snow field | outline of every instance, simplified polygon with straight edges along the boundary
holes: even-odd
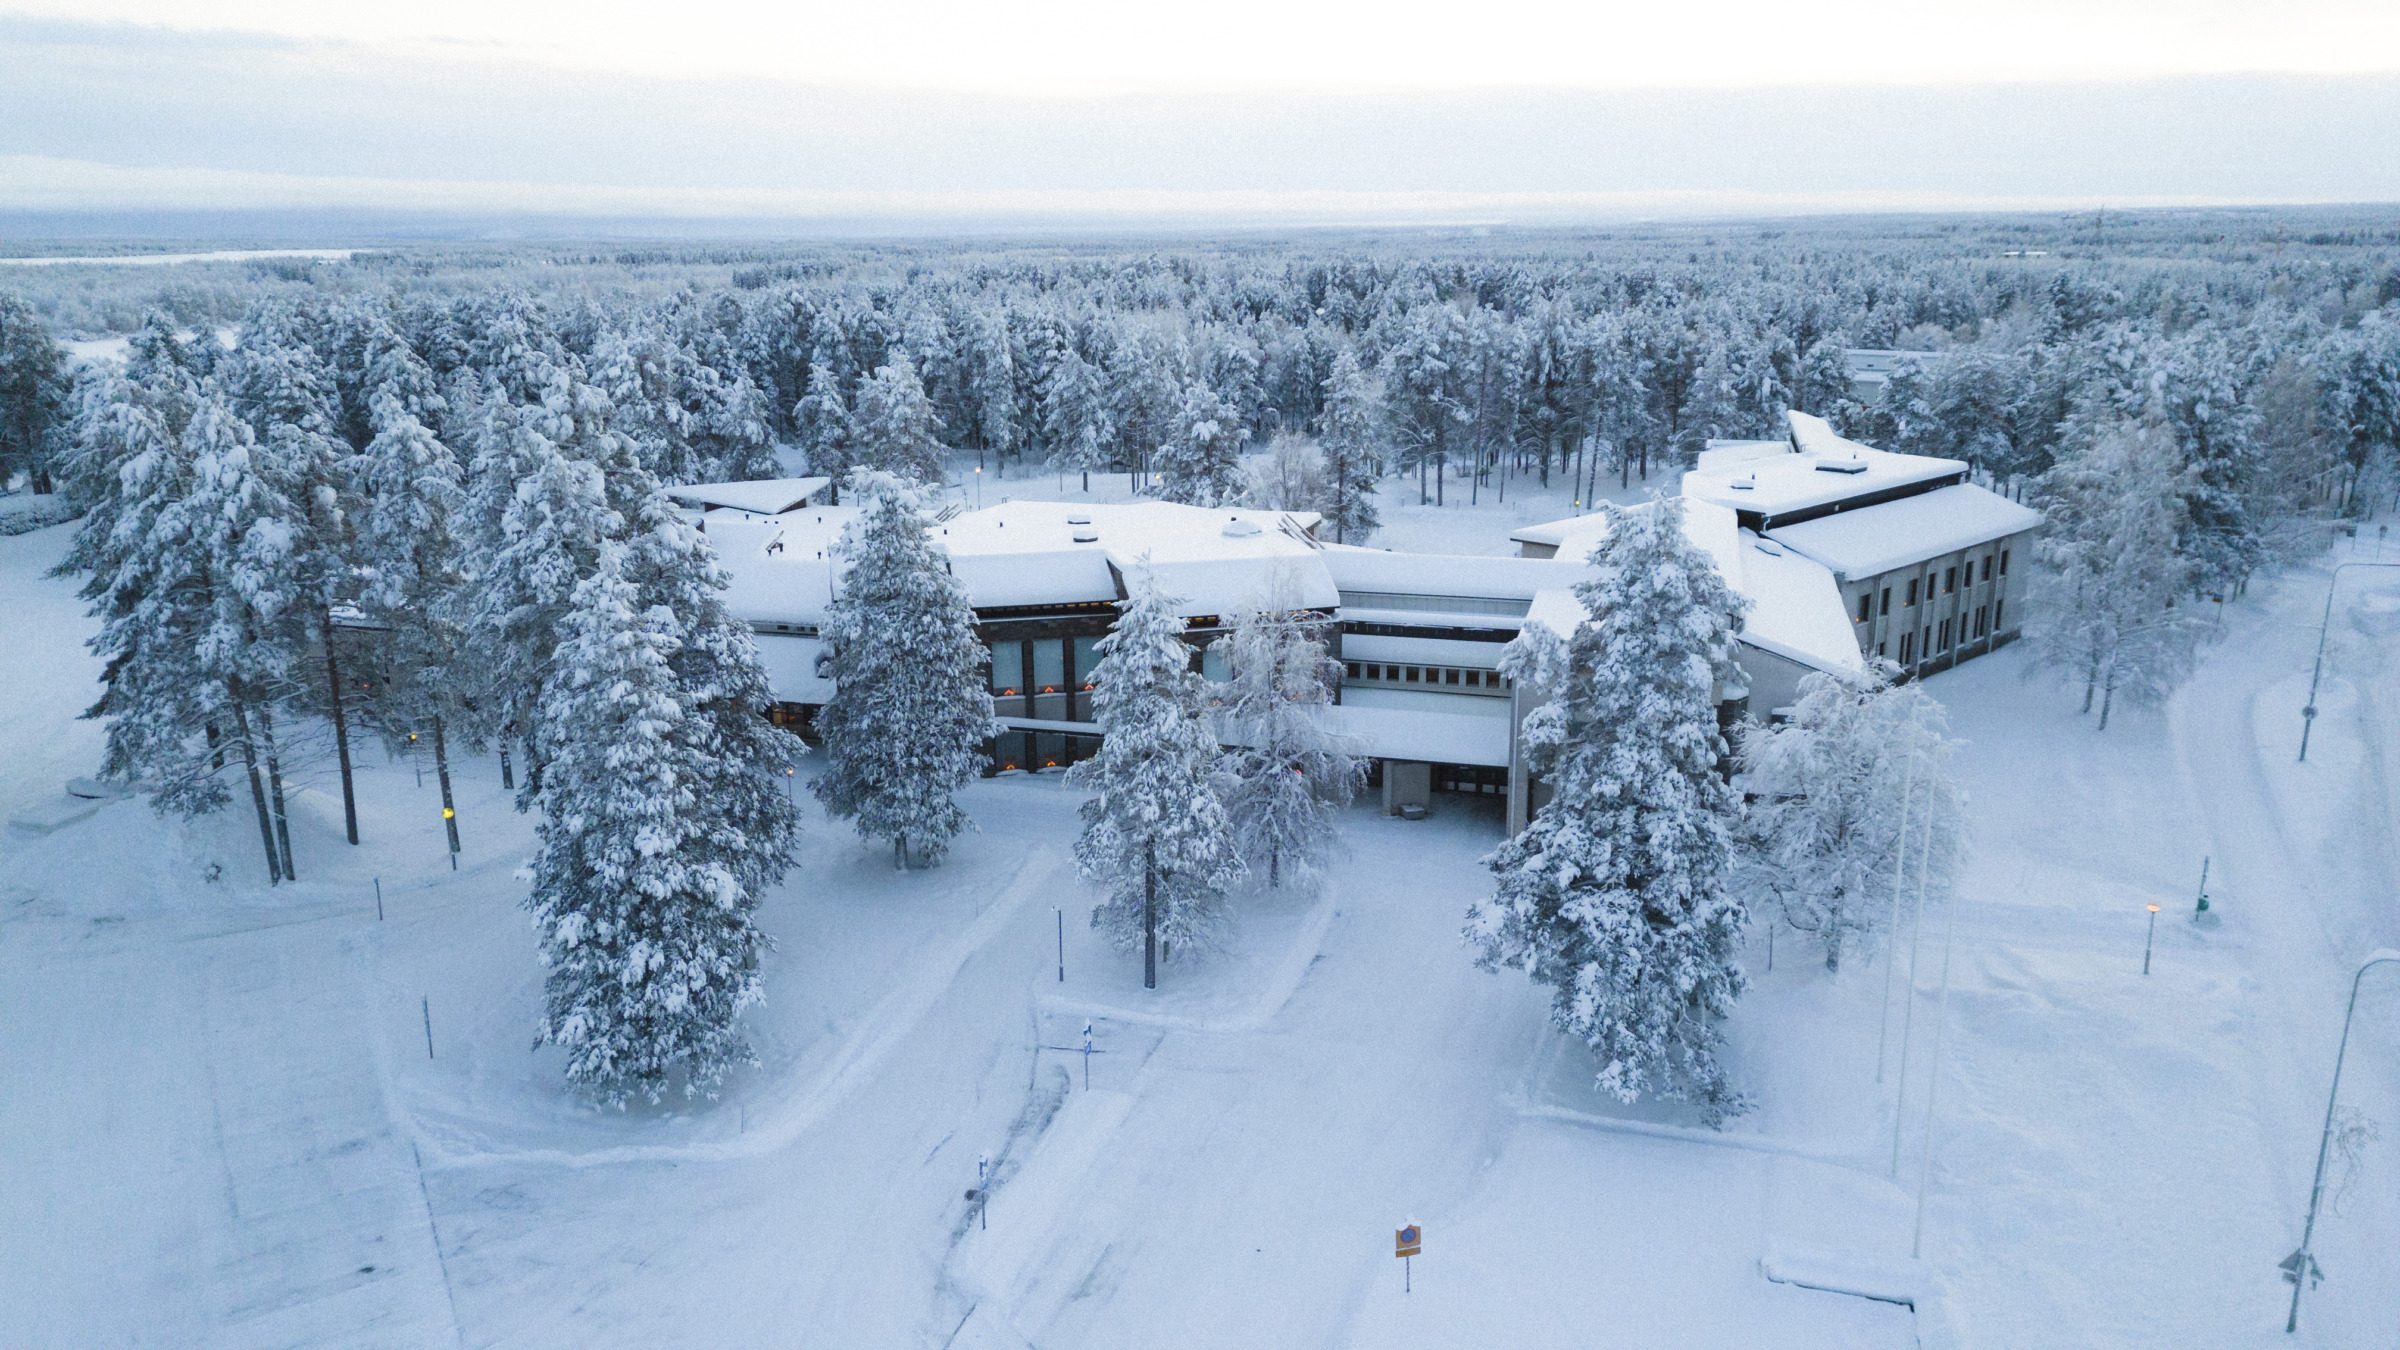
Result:
[[[541,987],[518,874],[532,843],[486,759],[459,765],[462,867],[448,871],[432,782],[362,746],[362,848],[341,843],[339,793],[321,768],[294,774],[299,885],[269,891],[245,813],[174,825],[127,801],[0,846],[0,1165],[0,1340],[13,1346],[670,1344],[1371,1346],[2283,1344],[2275,1263],[2295,1244],[2349,968],[2391,939],[2395,635],[2342,617],[2308,765],[2290,765],[2323,574],[2255,586],[2190,686],[2162,713],[2121,709],[2104,736],[2009,651],[1931,680],[1961,736],[1975,837],[1940,999],[1944,913],[1927,916],[1905,1076],[1897,994],[1884,1084],[1874,1083],[1883,961],[1850,959],[1836,978],[1789,932],[1728,1024],[1730,1071],[1761,1105],[1714,1136],[1678,1112],[1624,1108],[1590,1091],[1588,1062],[1548,1029],[1543,991],[1472,967],[1458,933],[1499,827],[1488,807],[1447,797],[1425,823],[1351,812],[1328,896],[1237,900],[1242,923],[1225,953],[1164,967],[1156,995],[1084,919],[1092,899],[1068,859],[1078,795],[1049,775],[975,783],[962,799],[979,823],[940,870],[908,873],[813,811],[801,865],[760,910],[777,942],[749,1028],[762,1060],[714,1102],[599,1113],[561,1092],[555,1051],[530,1052]],[[81,623],[65,584],[41,578],[65,532],[0,539],[0,643],[25,686],[0,713],[10,813],[38,807],[96,757]],[[2388,1179],[2400,1090],[2387,1034],[2398,990],[2369,983],[2343,1098],[2388,1125],[2362,1180],[2325,1214],[2300,1345],[2380,1345],[2400,1319],[2387,1261],[2400,1216]],[[1936,1076],[1924,1261],[1906,1260]],[[1389,1231],[1414,1216],[1427,1230],[1405,1295]],[[2217,927],[2187,921],[2201,854],[2213,854]],[[986,1232],[963,1196],[985,1151],[999,1163]],[[2163,905],[2152,976],[2139,975],[2146,901]],[[1088,1093],[1073,1046],[1090,1016],[1099,1048]],[[1892,1099],[1907,1087],[1898,1176],[1891,1167]],[[1921,1295],[1916,1309],[1810,1285]]]

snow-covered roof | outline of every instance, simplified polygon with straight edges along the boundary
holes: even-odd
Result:
[[[1340,600],[1317,547],[1303,537],[1318,521],[1314,514],[1189,507],[1163,502],[1088,505],[1052,502],[1009,502],[934,523],[928,537],[950,557],[952,571],[977,609],[1117,601],[1117,574],[1148,570],[1191,616],[1230,614],[1265,597],[1271,583],[1280,583],[1297,606],[1331,608]],[[727,601],[735,614],[751,622],[819,623],[833,588],[841,533],[860,512],[856,504],[802,508],[770,517],[711,520],[709,535],[732,577]]]
[[[1687,472],[1682,483],[1683,496],[1770,518],[1839,503],[1888,490],[1958,479],[1968,467],[1959,460],[1885,452],[1839,436],[1823,419],[1796,410],[1787,413],[1791,436],[1789,453],[1714,462]]]
[[[1791,449],[1790,441],[1783,439],[1758,440],[1709,440],[1696,457],[1695,467],[1702,470],[1719,470],[1774,455],[1789,453]]]
[[[1744,530],[1740,533],[1742,578],[1737,588],[1753,602],[1744,620],[1741,641],[1817,669],[1854,672],[1863,668],[1863,658],[1833,574],[1820,564]]]
[[[1820,670],[1851,671],[1861,668],[1860,651],[1832,573],[1825,566],[1771,544],[1762,549],[1757,535],[1739,527],[1734,511],[1705,501],[1687,500],[1682,505],[1686,539],[1710,557],[1731,589],[1751,601],[1739,639],[1743,642]],[[1559,544],[1559,561],[1573,560],[1574,573],[1536,596],[1526,619],[1562,634],[1572,632],[1587,617],[1582,603],[1570,587],[1584,572],[1583,561],[1607,534],[1606,514],[1530,527],[1511,536],[1521,541]]]
[[[2038,512],[1975,485],[1961,484],[1769,530],[1771,539],[1826,566],[1847,580],[1866,577],[2034,528],[2042,519]]]
[[[1546,587],[1572,583],[1575,562],[1504,556],[1409,553],[1330,544],[1322,551],[1322,561],[1341,592],[1455,597],[1479,600],[1527,601]]]
[[[663,490],[671,499],[703,509],[726,508],[762,515],[779,515],[795,510],[830,485],[830,477],[798,477],[732,482],[670,486]]]

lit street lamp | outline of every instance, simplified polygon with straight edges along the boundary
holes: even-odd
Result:
[[[2161,908],[2157,903],[2151,903],[2146,906],[2149,915],[2143,967],[2144,976],[2150,975],[2152,953],[2154,944],[2156,921]]]
[[[2324,1188],[2333,1119],[2360,984],[2367,970],[2381,964],[2400,964],[2400,950],[2385,948],[2372,953],[2354,974],[2331,1085],[2303,1235],[2299,1247],[2281,1266],[2294,1287],[2286,1329],[2288,1335],[2296,1330],[2302,1294],[2311,1276],[2322,1278],[2314,1262],[2312,1250],[2313,1232]]]

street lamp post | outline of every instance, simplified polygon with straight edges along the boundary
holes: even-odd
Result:
[[[2142,975],[2149,976],[2151,969],[2151,964],[2157,918],[2161,908],[2157,903],[2151,903],[2146,906],[2149,915]]]
[[[2317,697],[2329,632],[2331,616],[2341,573],[2349,568],[2400,568],[2400,562],[2359,561],[2339,563],[2332,570],[2320,626],[2320,637],[2315,657],[2308,697],[2303,709],[2304,727],[2298,758],[2299,762],[2305,762],[2314,719],[2318,714]]]
[[[2312,1250],[2313,1232],[2323,1193],[2333,1120],[2360,985],[2366,971],[2380,964],[2400,964],[2400,949],[2385,948],[2373,952],[2354,974],[2332,1080],[2300,1248],[2283,1265],[2294,1287],[2286,1329],[2287,1334],[2295,1332],[2302,1294],[2315,1267]]]

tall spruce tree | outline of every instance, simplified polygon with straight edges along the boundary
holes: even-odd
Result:
[[[984,746],[1004,729],[993,717],[988,681],[989,654],[974,633],[974,614],[964,590],[927,536],[922,488],[889,474],[860,469],[850,482],[864,513],[845,530],[840,549],[847,566],[822,630],[836,690],[817,718],[829,764],[813,788],[831,815],[854,819],[861,834],[891,840],[896,867],[939,863],[951,839],[970,822],[954,796],[985,763]]]
[[[1347,347],[1335,357],[1331,372],[1325,381],[1319,440],[1325,459],[1328,496],[1322,511],[1336,543],[1363,543],[1380,524],[1375,491],[1381,470],[1378,454],[1383,426],[1382,390],[1379,382]]]
[[[1238,505],[1245,499],[1248,484],[1240,455],[1249,435],[1234,405],[1203,381],[1188,384],[1172,438],[1160,446],[1155,463],[1159,477],[1152,491],[1167,501],[1207,507]]]
[[[850,451],[853,464],[935,484],[942,482],[944,449],[939,437],[942,425],[909,357],[899,355],[861,382],[850,419]]]
[[[1042,389],[1041,428],[1050,464],[1061,471],[1072,470],[1081,473],[1083,490],[1089,491],[1091,471],[1108,467],[1114,436],[1107,395],[1100,381],[1100,372],[1069,344],[1064,344]]]
[[[1726,751],[1717,723],[1715,682],[1729,672],[1743,604],[1682,531],[1680,503],[1664,499],[1631,511],[1611,508],[1609,534],[1592,556],[1595,574],[1575,588],[1588,616],[1554,651],[1546,703],[1527,718],[1523,735],[1529,760],[1553,794],[1526,829],[1488,857],[1497,891],[1470,909],[1465,933],[1485,969],[1517,968],[1553,990],[1553,1021],[1595,1049],[1600,1087],[1627,1102],[1648,1094],[1698,1102],[1714,1122],[1743,1107],[1718,1062],[1719,1020],[1745,987],[1736,957],[1747,913],[1727,882],[1733,797],[1719,770]],[[1512,652],[1512,675],[1535,674]]]
[[[541,940],[547,1006],[540,1039],[566,1052],[568,1080],[604,1103],[620,1104],[637,1095],[656,1102],[680,1080],[685,1094],[712,1094],[732,1067],[755,1060],[738,1026],[740,1012],[759,998],[759,961],[768,941],[755,925],[756,890],[745,884],[742,863],[710,829],[704,797],[710,774],[670,662],[681,645],[673,613],[642,605],[619,545],[603,547],[592,574],[577,584],[562,625],[556,676],[544,686],[537,723],[547,777],[529,905]]]
[[[1085,828],[1075,848],[1080,873],[1109,890],[1094,912],[1093,923],[1123,949],[1143,952],[1145,988],[1155,988],[1159,956],[1191,953],[1215,940],[1226,923],[1223,892],[1241,873],[1227,815],[1208,781],[1218,749],[1205,707],[1205,682],[1193,668],[1179,605],[1141,568],[1128,578],[1129,595],[1109,636],[1100,641],[1094,700],[1102,742],[1098,755],[1072,767],[1068,781],[1092,793],[1080,809]]]

